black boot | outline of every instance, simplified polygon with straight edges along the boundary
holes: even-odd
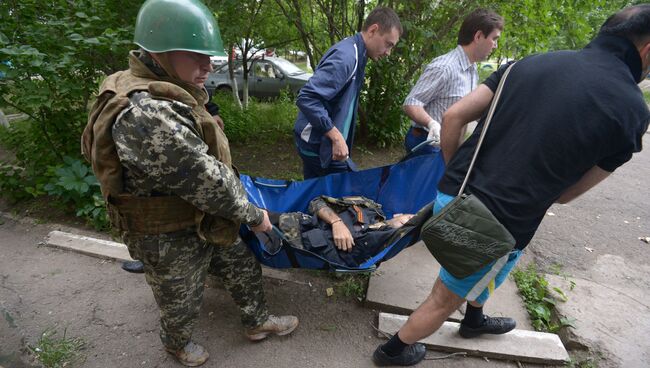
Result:
[[[141,261],[137,260],[133,261],[126,261],[122,262],[121,268],[126,271],[128,272],[135,273],[144,273],[143,264]]]
[[[388,366],[392,365],[403,366],[409,366],[417,364],[424,359],[426,353],[426,349],[424,345],[420,343],[414,343],[404,348],[401,354],[393,357],[387,355],[382,349],[382,345],[378,346],[373,355],[373,360],[377,366]]]
[[[482,324],[476,327],[471,327],[461,321],[459,332],[463,338],[471,338],[476,337],[482,334],[503,334],[513,330],[516,326],[516,322],[514,319],[506,317],[491,317],[484,315],[483,322]]]

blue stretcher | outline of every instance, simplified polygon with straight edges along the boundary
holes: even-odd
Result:
[[[288,181],[253,177],[242,175],[241,180],[248,194],[250,201],[259,207],[278,212],[307,212],[307,206],[312,199],[321,195],[336,197],[359,195],[373,200],[381,205],[388,218],[398,213],[415,213],[430,204],[435,199],[437,184],[444,172],[444,162],[440,153],[434,153],[404,159],[396,164],[359,171],[336,174],[302,181]],[[261,263],[272,268],[301,268],[335,270],[339,272],[362,272],[374,270],[378,264],[391,258],[404,249],[418,241],[421,223],[432,213],[429,209],[427,217],[418,216],[420,224],[402,233],[379,253],[356,268],[351,268],[344,265],[334,264],[314,253],[285,244],[281,248],[270,252],[247,226],[242,226],[239,233]]]

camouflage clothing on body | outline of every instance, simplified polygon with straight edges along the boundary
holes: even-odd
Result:
[[[381,220],[369,226],[373,229],[377,229],[388,225],[383,221],[386,218],[381,210],[381,205],[367,198],[360,196],[353,196],[338,198],[323,195],[316,198],[311,201],[308,208],[309,214],[316,216],[321,209],[327,207],[331,208],[334,212],[339,213],[345,211],[348,207],[357,206],[371,209],[376,211],[377,218]],[[300,212],[293,212],[289,213],[283,213],[279,215],[278,225],[289,242],[297,248],[304,248],[302,242],[301,223],[306,223],[314,221],[313,217],[307,214]]]
[[[155,98],[147,91],[133,93],[130,97],[130,105],[121,112],[113,126],[112,131],[119,159],[123,168],[124,191],[136,196],[167,195],[178,196],[204,212],[251,225],[256,225],[262,222],[262,212],[247,200],[246,192],[229,162],[223,163],[210,154],[208,145],[201,138],[190,106],[174,100]]]
[[[112,135],[122,171],[123,192],[138,197],[177,196],[206,213],[237,222],[255,225],[261,223],[263,212],[248,201],[244,189],[235,172],[231,169],[226,145],[226,162],[217,161],[213,147],[204,141],[192,107],[172,98],[160,98],[148,90],[139,90],[129,95],[128,106],[121,111],[112,126]],[[261,269],[248,248],[237,236],[232,246],[216,247],[202,238],[194,225],[184,230],[150,235],[125,232],[122,235],[132,257],[143,261],[146,280],[151,287],[160,310],[161,339],[166,348],[173,351],[182,349],[190,339],[200,308],[206,275],[209,270],[222,280],[241,310],[243,324],[247,327],[257,327],[269,318],[262,287]],[[142,53],[139,60],[132,54],[130,64],[141,76],[148,60]],[[175,87],[169,86],[172,97],[179,90]]]
[[[261,267],[245,244],[239,238],[232,247],[215,247],[202,240],[193,231],[189,231],[131,238],[126,235],[125,240],[132,256],[143,261],[146,281],[150,286],[160,310],[160,337],[165,347],[174,350],[182,349],[191,338],[193,328],[198,318],[203,294],[205,278],[208,272],[218,278],[240,308],[242,324],[248,328],[257,327],[269,318],[263,291]]]

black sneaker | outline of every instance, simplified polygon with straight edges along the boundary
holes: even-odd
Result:
[[[494,317],[484,316],[483,324],[481,326],[474,328],[468,326],[461,322],[459,332],[463,338],[471,338],[476,337],[482,334],[503,334],[513,330],[516,326],[516,322],[514,319],[506,317]]]
[[[135,273],[144,273],[144,267],[142,262],[138,260],[133,260],[135,261],[124,261],[121,266],[122,269],[128,272]]]
[[[417,364],[424,359],[426,353],[426,349],[424,345],[420,343],[414,343],[406,347],[401,354],[393,357],[389,356],[381,349],[382,345],[378,346],[373,355],[373,360],[377,366],[389,366],[393,365],[402,366],[409,366]]]

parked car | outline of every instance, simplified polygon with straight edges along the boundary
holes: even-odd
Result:
[[[228,62],[228,57],[226,56],[211,56],[210,59],[214,70],[216,70],[218,69]]]
[[[274,98],[279,96],[281,91],[287,88],[295,95],[313,74],[304,71],[294,64],[285,59],[277,57],[264,57],[249,61],[249,72],[248,83],[249,95],[257,98],[264,99]],[[232,91],[231,83],[228,70],[228,65],[226,64],[210,74],[205,84],[206,89],[211,93],[215,91]],[[243,95],[243,75],[242,60],[237,60],[234,66],[235,68],[234,73],[238,88],[240,99]]]

